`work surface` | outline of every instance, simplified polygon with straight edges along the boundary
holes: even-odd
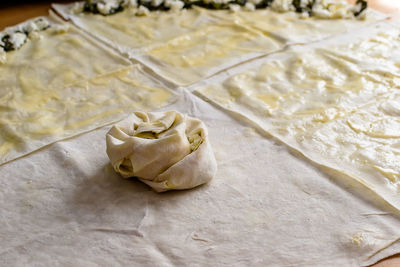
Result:
[[[47,3],[35,3],[37,4],[32,4],[17,6],[11,6],[4,8],[0,9],[0,28],[14,24],[22,21],[31,17],[42,15],[46,15],[49,4]],[[387,8],[396,1],[374,1],[371,5],[383,11],[395,13],[398,12],[398,7],[394,8]],[[35,157],[34,155],[28,159],[30,160],[21,160],[21,166],[18,162],[12,163],[17,167],[26,168],[26,166],[30,166],[31,168],[35,168],[34,163],[42,162],[43,158],[39,156]],[[54,150],[50,154],[57,158],[57,154],[61,151],[71,151],[71,145],[74,146],[74,144],[62,144],[58,145],[53,145],[51,150]],[[378,264],[377,266],[397,266],[400,262],[399,258],[395,257],[384,261]],[[119,187],[127,186],[121,181],[113,181],[114,184],[108,186],[114,186],[118,192],[110,192],[114,193],[120,197],[118,190],[123,190]],[[88,192],[94,193],[91,188],[85,186],[90,186],[87,184],[83,184],[86,185],[80,190],[87,190],[87,192],[78,192],[74,192],[78,195],[78,198],[82,198],[81,194],[82,195]],[[194,240],[199,240],[202,242],[208,242],[206,238],[202,241],[201,232],[193,232],[193,236],[191,238]],[[132,188],[133,192],[138,190],[141,192],[145,188],[135,184],[134,188]],[[99,180],[99,184],[103,185],[107,185],[106,181],[100,180],[102,179],[101,174],[97,176]],[[110,231],[110,229],[101,229],[99,228],[96,230],[91,229],[100,233]],[[89,148],[78,148],[81,149],[89,156],[91,152]],[[86,203],[87,207],[83,207],[83,209],[90,209],[92,205],[88,202],[84,201],[80,203]],[[120,199],[124,201],[124,197],[128,198],[130,196],[125,191],[121,193],[125,196]],[[74,225],[70,224],[66,227],[70,227],[69,231],[74,232]],[[177,194],[173,197],[177,199],[174,201],[179,201],[180,195],[184,194]],[[94,208],[102,209],[101,205],[96,206],[92,206]],[[93,159],[93,162],[101,161],[104,159]],[[162,204],[162,199],[166,197],[161,196],[159,200]],[[90,133],[87,137],[83,137],[80,139],[90,138]],[[93,197],[91,200],[90,196],[87,200],[95,201]],[[192,110],[187,110],[188,112],[192,112],[197,113]],[[51,162],[55,159],[46,159]],[[202,198],[201,194],[195,197]],[[9,173],[13,173],[11,169]],[[113,219],[118,220],[118,217]],[[96,137],[102,135],[96,135],[95,139]],[[225,137],[229,139],[229,136]],[[105,205],[107,203],[101,203]],[[72,204],[71,207],[75,207]],[[66,253],[65,256],[69,256]],[[9,178],[11,181],[12,177]],[[215,219],[218,220],[217,216]],[[325,262],[328,264],[329,261]],[[100,142],[102,140],[97,140]],[[180,214],[183,216],[185,214]],[[49,236],[45,238],[50,238]],[[101,153],[100,151],[97,152]],[[96,192],[99,193],[100,191]],[[199,114],[193,114],[198,115]],[[279,151],[276,152],[279,153]],[[84,210],[81,211],[84,212]],[[254,218],[257,219],[257,217]]]

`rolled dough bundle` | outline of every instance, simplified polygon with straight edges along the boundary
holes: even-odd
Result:
[[[157,192],[161,192],[174,189],[189,189],[210,181],[215,175],[217,168],[217,164],[209,141],[206,127],[202,121],[181,114],[175,111],[167,112],[136,112],[116,125],[106,135],[107,153],[115,171],[121,174],[124,178],[135,177],[150,186]]]

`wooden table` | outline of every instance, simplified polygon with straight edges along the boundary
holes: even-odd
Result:
[[[30,18],[38,16],[43,16],[47,15],[51,4],[55,2],[54,0],[52,1],[15,1],[11,4],[0,4],[0,30],[4,29],[5,27],[14,25],[24,21]],[[394,18],[400,18],[400,1],[394,0],[369,0],[368,2],[370,7],[385,13],[390,14]],[[400,267],[400,254],[390,257],[379,262],[372,266],[377,267]],[[73,2],[75,1],[61,0],[56,0],[57,3],[64,3]],[[349,0],[349,2],[354,2],[356,1]]]

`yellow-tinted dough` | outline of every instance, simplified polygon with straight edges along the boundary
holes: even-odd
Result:
[[[257,10],[253,12],[241,11],[233,13],[226,10],[209,10],[197,7],[179,12],[151,12],[146,16],[136,16],[136,9],[131,8],[114,15],[104,16],[82,13],[74,14],[71,10],[64,12],[68,8],[57,6],[58,10],[82,28],[94,35],[149,66],[159,74],[177,84],[182,85],[192,84],[221,70],[251,58],[277,51],[283,49],[286,45],[296,43],[306,43],[376,22],[378,18],[371,14],[364,20],[333,20],[310,18],[303,18],[298,14],[292,12],[286,13],[278,13],[268,10]]]
[[[267,59],[259,66],[242,71],[225,79],[199,89],[199,93],[228,109],[246,116],[260,124],[264,129],[290,146],[295,148],[315,162],[343,172],[363,183],[380,195],[392,205],[400,209],[398,194],[400,190],[400,105],[399,78],[400,73],[398,57],[400,50],[399,31],[389,27],[356,41],[346,42],[342,45],[320,45],[316,48],[295,49],[274,58]]]
[[[159,107],[171,101],[174,94],[164,86],[143,72],[140,66],[134,65],[120,57],[96,45],[89,39],[84,37],[74,29],[64,32],[48,29],[26,43],[21,49],[7,53],[7,59],[5,64],[0,64],[0,111],[0,164],[46,145],[57,140],[93,129],[122,118],[126,113],[136,109],[147,109]]]

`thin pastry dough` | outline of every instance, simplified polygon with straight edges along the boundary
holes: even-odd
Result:
[[[88,131],[123,118],[128,113],[138,109],[146,110],[163,106],[174,100],[174,93],[165,86],[144,72],[141,66],[132,64],[128,61],[98,44],[72,27],[61,31],[55,22],[53,27],[39,33],[31,38],[18,50],[7,52],[7,57],[5,63],[0,65],[0,133],[0,164],[24,155],[48,144],[64,138]]]
[[[224,69],[256,57],[281,50],[288,45],[299,43],[307,43],[323,39],[333,35],[362,27],[384,19],[382,15],[369,11],[365,20],[351,19],[337,19],[332,24],[332,19],[304,18],[294,12],[278,13],[268,10],[257,10],[253,12],[243,11],[232,13],[226,10],[209,10],[197,7],[179,12],[151,12],[146,16],[136,16],[136,9],[129,8],[119,13],[108,16],[97,15],[82,13],[74,13],[72,5],[55,5],[53,6],[65,19],[69,19],[76,25],[103,41],[118,49],[122,52],[150,67],[161,76],[178,85],[186,85],[195,83]]]
[[[217,165],[208,137],[206,126],[200,120],[185,116],[175,111],[157,112],[152,113],[136,112],[121,122],[115,125],[108,133],[106,138],[107,148],[107,153],[116,172],[120,173],[125,178],[136,177],[153,188],[157,192],[162,192],[174,189],[189,189],[208,182],[215,176]]]
[[[400,155],[399,150],[400,108],[398,104],[400,95],[396,88],[400,85],[399,74],[399,40],[400,32],[394,27],[383,24],[374,28],[366,29],[354,39],[346,35],[336,40],[334,46],[332,41],[321,42],[309,47],[301,47],[261,60],[256,64],[239,67],[232,75],[227,74],[209,81],[204,86],[196,87],[197,92],[227,109],[246,117],[260,125],[267,131],[291,147],[296,149],[314,162],[346,174],[367,186],[396,208],[400,210],[400,201],[398,197],[400,190]]]

